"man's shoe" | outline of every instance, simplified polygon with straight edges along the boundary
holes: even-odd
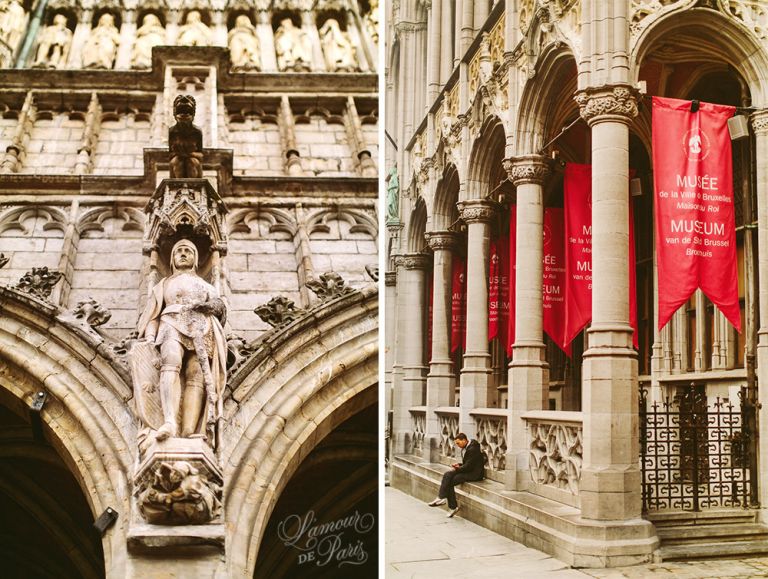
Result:
[[[434,500],[428,503],[428,506],[433,507],[440,506],[446,503],[446,499],[436,498]]]
[[[446,515],[448,519],[449,518],[453,518],[455,514],[459,511],[460,506],[458,505],[454,508],[449,510],[448,514]]]

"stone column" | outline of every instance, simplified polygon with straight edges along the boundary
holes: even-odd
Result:
[[[637,103],[631,88],[625,85],[614,85],[580,91],[575,97],[582,116],[592,128],[592,324],[588,332],[588,347],[583,358],[583,465],[580,487],[581,512],[584,518],[600,520],[626,520],[639,518],[641,514],[641,475],[639,467],[639,434],[637,360],[632,345],[632,329],[629,323],[629,283],[627,265],[629,257],[629,178],[629,122],[637,113]]]
[[[312,55],[311,72],[325,72],[327,68],[323,54],[322,47],[316,23],[315,13],[309,10],[305,10],[301,12],[301,27],[311,41]]]
[[[431,3],[427,32],[428,43],[427,56],[427,108],[436,99],[439,92],[440,78],[440,33],[442,4],[442,0],[432,0]]]
[[[455,386],[455,377],[450,352],[452,259],[457,243],[457,234],[449,231],[435,231],[427,234],[428,245],[433,252],[433,288],[431,357],[426,385],[427,391],[426,431],[424,449],[424,457],[431,462],[438,462],[440,438],[440,426],[438,417],[435,413],[436,408],[450,405]]]
[[[130,9],[124,11],[122,15],[122,23],[120,29],[120,44],[115,58],[114,69],[130,69],[131,55],[135,39],[137,27],[136,20],[136,9]]]
[[[259,43],[259,49],[261,69],[264,72],[276,72],[278,70],[274,45],[274,34],[271,23],[271,13],[267,10],[257,9],[256,16],[256,31]]]
[[[466,350],[464,357],[460,380],[460,430],[470,437],[476,435],[474,421],[469,412],[474,409],[488,407],[493,397],[490,370],[491,359],[488,341],[488,269],[490,233],[490,222],[494,215],[495,209],[493,201],[476,199],[461,202],[459,206],[461,217],[468,227],[467,274]]]
[[[529,451],[526,424],[521,417],[526,411],[547,409],[549,375],[543,336],[543,309],[542,286],[543,264],[543,220],[544,216],[543,185],[549,173],[549,167],[544,156],[530,155],[517,158],[506,164],[510,180],[517,188],[516,257],[509,256],[516,262],[515,315],[516,335],[513,346],[513,357],[509,365],[507,468],[510,474],[507,482],[508,488],[522,490],[530,479],[528,464]]]
[[[453,45],[452,41],[453,35],[451,17],[450,0],[433,0],[443,3],[441,13],[440,36],[439,76],[439,89],[443,87],[450,76],[453,69]]]
[[[755,134],[756,150],[756,175],[758,226],[758,282],[759,318],[756,368],[758,391],[758,399],[764,402],[759,408],[758,425],[759,423],[758,462],[759,475],[758,485],[761,508],[760,520],[764,523],[768,521],[768,406],[765,402],[768,398],[768,109],[752,114],[751,124]]]
[[[416,406],[421,406],[424,402],[426,366],[424,364],[424,320],[426,312],[425,295],[425,268],[427,264],[427,255],[412,253],[399,257],[398,282],[398,314],[397,327],[399,344],[397,356],[402,368],[402,385],[395,390],[395,424],[397,447],[397,452],[411,452],[411,446],[403,443],[412,431],[412,420],[409,408]]]

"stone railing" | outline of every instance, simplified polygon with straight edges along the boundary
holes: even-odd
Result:
[[[439,420],[440,428],[440,445],[439,449],[441,457],[454,458],[457,456],[456,449],[454,442],[456,436],[459,432],[459,408],[453,407],[440,407],[435,410]]]
[[[426,407],[421,406],[419,407],[413,407],[409,409],[412,420],[411,443],[411,454],[420,454],[423,449],[424,441],[426,430]]]
[[[583,432],[581,412],[552,411],[532,411],[522,415],[528,426],[529,468],[533,485],[532,491],[545,496],[573,504],[578,499],[582,462],[582,436]]]
[[[476,429],[475,437],[479,443],[488,460],[485,468],[494,471],[504,471],[506,466],[507,438],[507,413],[506,409],[487,408],[485,409],[476,409],[470,412],[475,421]]]

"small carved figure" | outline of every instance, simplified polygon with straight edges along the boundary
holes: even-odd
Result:
[[[399,197],[399,181],[397,173],[397,167],[393,166],[386,178],[387,196],[387,223],[395,223],[399,221]]]
[[[143,421],[154,434],[154,439],[160,441],[170,437],[205,438],[215,448],[215,424],[222,414],[223,405],[222,396],[226,380],[227,345],[222,325],[226,319],[226,307],[215,288],[197,275],[198,251],[193,241],[182,239],[174,245],[171,254],[172,275],[163,279],[153,288],[145,309],[138,323],[138,337],[145,339],[135,344],[132,350],[132,365],[137,403]]]
[[[33,67],[54,68],[63,68],[66,64],[71,46],[73,33],[67,28],[67,17],[63,14],[59,13],[54,16],[52,24],[44,29],[41,35],[35,61]]]
[[[255,28],[252,24],[250,19],[247,15],[241,14],[236,18],[235,27],[228,33],[228,43],[230,51],[233,70],[260,70],[260,62],[259,45]]]
[[[25,29],[26,12],[21,4],[18,0],[2,0],[0,3],[0,39],[8,45],[12,52],[16,49]]]
[[[357,64],[355,56],[355,50],[346,32],[342,31],[337,20],[331,18],[327,20],[319,30],[326,62],[328,69],[333,72],[353,72],[357,70]]]
[[[195,99],[189,95],[178,95],[174,102],[174,117],[177,122],[169,129],[169,146],[171,155],[170,164],[170,178],[202,178],[202,130],[193,124],[196,107]]]
[[[210,29],[202,20],[200,12],[196,10],[192,10],[187,15],[185,24],[179,28],[177,40],[177,44],[181,46],[211,46],[212,34]]]
[[[131,63],[132,67],[138,69],[151,67],[151,59],[152,47],[165,44],[166,32],[159,19],[155,14],[149,13],[143,17],[142,26],[136,31],[136,40],[133,49]]]
[[[296,28],[290,18],[286,18],[281,21],[280,25],[275,33],[275,46],[278,66],[281,71],[306,72],[311,71],[311,47],[309,39],[306,33],[300,28]]]
[[[114,16],[109,13],[105,13],[99,19],[97,26],[91,30],[91,34],[83,48],[83,68],[97,68],[112,69],[120,42],[120,34],[114,23]]]
[[[189,524],[206,524],[218,515],[221,505],[219,498],[220,492],[219,486],[212,482],[196,468],[186,461],[176,461],[159,463],[155,470],[152,483],[139,496],[140,510],[143,517],[151,524],[180,525]]]

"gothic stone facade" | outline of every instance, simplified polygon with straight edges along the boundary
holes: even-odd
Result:
[[[463,497],[465,516],[579,566],[614,566],[665,555],[664,535],[650,521],[659,521],[652,504],[643,510],[639,402],[641,389],[648,404],[668,398],[679,413],[689,392],[698,392],[699,416],[716,414],[717,399],[739,408],[741,387],[748,403],[763,400],[757,421],[767,424],[766,385],[768,381],[768,212],[766,93],[768,42],[765,7],[756,2],[707,0],[470,0],[419,2],[395,2],[387,16],[386,127],[396,146],[387,145],[387,168],[396,167],[399,187],[388,201],[386,295],[386,384],[392,424],[390,475],[394,484],[424,499],[434,495],[442,465],[454,461],[452,439],[459,430],[479,439],[490,459],[485,482],[472,485]],[[699,291],[662,331],[656,331],[652,212],[651,113],[649,94],[747,107],[749,138],[734,142],[734,177],[743,333],[738,335]],[[563,207],[563,163],[592,164],[592,322],[576,342],[570,360],[542,333],[542,232],[545,207]],[[512,204],[517,209],[516,337],[511,358],[497,339],[488,340],[488,267],[490,240],[504,231]],[[740,511],[751,522],[766,520],[761,506],[768,504],[768,430],[762,427],[757,441],[751,428],[750,493]],[[450,347],[452,256],[467,258],[466,347],[456,356]],[[639,349],[633,348],[629,323],[628,218],[631,203],[635,218]],[[668,489],[667,510],[681,510],[681,496],[684,478]],[[693,449],[684,445],[671,460],[689,460]],[[701,474],[709,481],[717,469],[712,456]],[[629,195],[629,168],[636,170],[639,186]],[[746,438],[746,423],[731,435]]]
[[[345,1],[95,2],[57,0],[1,3],[0,12],[0,252],[0,509],[17,522],[3,530],[3,558],[20,576],[207,577],[295,576],[298,551],[279,541],[276,528],[283,518],[313,511],[321,522],[376,508],[377,300],[377,148],[376,5]],[[150,198],[169,184],[168,128],[173,124],[172,103],[178,94],[193,95],[197,104],[195,121],[203,133],[203,188],[217,208],[218,246],[209,248],[208,265],[200,272],[227,301],[228,378],[223,396],[223,417],[215,458],[221,473],[221,513],[209,524],[172,527],[149,524],[139,513],[135,475],[139,457],[137,407],[127,360],[149,287],[168,272],[168,251],[152,245]],[[363,539],[375,570],[375,530]]]

